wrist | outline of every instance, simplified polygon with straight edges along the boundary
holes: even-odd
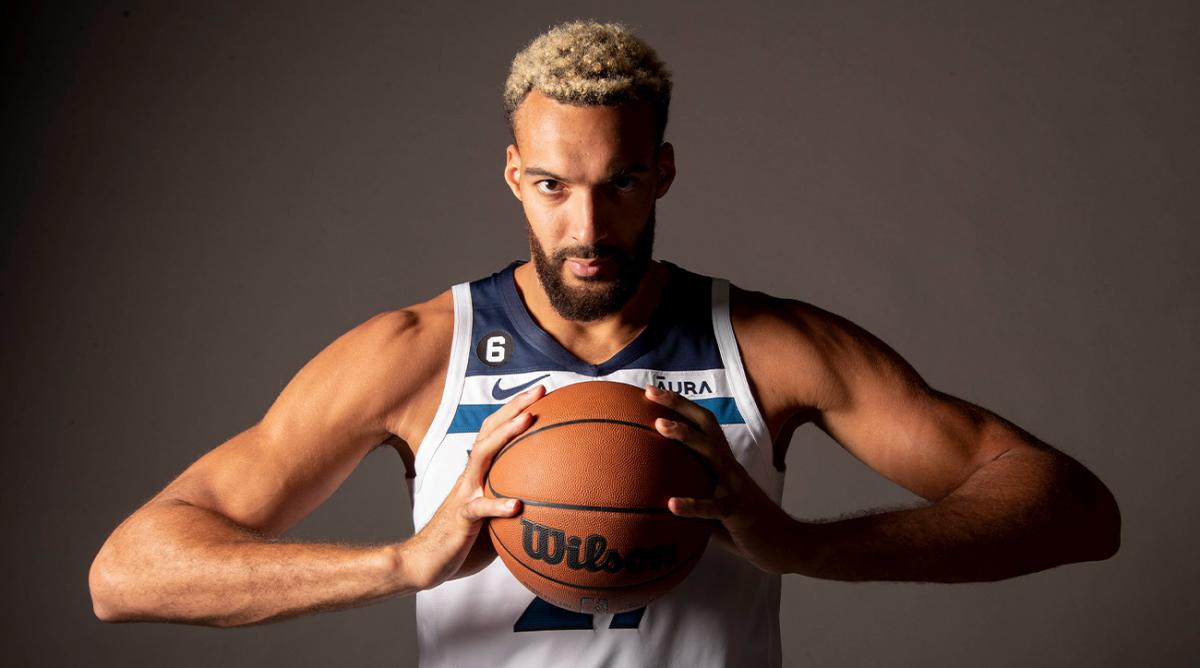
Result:
[[[810,575],[820,570],[818,566],[822,557],[824,543],[823,532],[825,525],[819,523],[802,521],[789,517],[790,522],[787,533],[788,539],[784,542],[789,546],[786,553],[787,561],[784,572],[791,574]]]
[[[427,584],[423,582],[419,574],[419,569],[415,568],[409,541],[389,544],[384,547],[389,584],[399,595],[408,595],[427,588]]]

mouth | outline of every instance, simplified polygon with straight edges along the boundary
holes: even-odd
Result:
[[[566,258],[566,264],[576,276],[583,278],[597,276],[606,267],[611,263],[607,258],[595,259]]]

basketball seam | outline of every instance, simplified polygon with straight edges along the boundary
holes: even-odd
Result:
[[[671,513],[667,507],[635,507],[631,508],[572,504],[524,499],[503,494],[497,491],[489,479],[487,483],[488,488],[496,498],[520,500],[523,504],[532,506],[571,510],[578,510],[617,513],[644,514],[654,514]]]

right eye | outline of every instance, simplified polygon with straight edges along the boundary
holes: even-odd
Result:
[[[546,194],[555,194],[561,191],[562,184],[554,180],[546,179],[538,181],[535,185],[538,189],[540,191]]]

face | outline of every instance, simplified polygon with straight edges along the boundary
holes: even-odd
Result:
[[[504,179],[521,202],[527,219],[531,254],[539,279],[555,310],[567,320],[592,321],[619,310],[632,297],[649,266],[653,243],[655,201],[666,193],[674,177],[673,149],[670,144],[656,145],[654,112],[646,103],[634,102],[615,107],[566,105],[533,90],[518,109],[513,120],[517,143],[508,147]]]

